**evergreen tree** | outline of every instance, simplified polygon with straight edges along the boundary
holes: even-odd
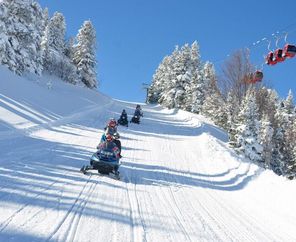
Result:
[[[175,107],[185,110],[186,110],[186,106],[189,105],[188,102],[188,98],[189,96],[188,91],[189,91],[192,79],[193,66],[192,65],[190,47],[188,44],[184,44],[186,45],[182,46],[177,56],[173,65],[173,69],[175,77],[176,83],[176,90],[174,99],[175,105]],[[189,100],[190,102],[190,97]]]
[[[77,72],[77,68],[76,67],[70,58],[70,49],[72,52],[72,46],[66,45],[65,40],[66,25],[64,16],[61,13],[55,12],[52,18],[48,21],[46,20],[47,16],[46,11],[45,13],[44,25],[47,21],[47,23],[44,34],[42,38],[42,42],[41,44],[43,52],[43,60],[44,70],[49,73],[57,76],[64,80],[64,81],[76,84],[80,78]],[[74,43],[72,41],[71,45]]]
[[[193,82],[194,95],[193,101],[192,112],[199,113],[203,111],[203,107],[205,107],[204,103],[207,98],[208,103],[212,96],[214,98],[217,100],[220,99],[219,103],[223,103],[223,99],[218,89],[216,81],[214,66],[210,62],[206,62],[203,66],[196,69],[196,73],[198,74],[194,76],[197,77]],[[225,117],[221,118],[224,119]]]
[[[1,63],[8,66],[10,69],[18,74],[22,74],[26,72],[41,74],[42,68],[42,63],[40,43],[42,32],[42,17],[43,19],[42,11],[38,3],[32,0],[2,0],[1,5],[1,11],[5,14],[0,17],[1,26],[3,31],[2,36],[4,33],[2,44],[2,50],[5,57],[1,59]]]
[[[161,95],[163,91],[164,91],[166,87],[166,83],[168,82],[169,78],[168,79],[169,74],[171,71],[171,56],[166,56],[160,64],[157,69],[153,77],[152,83],[149,89],[148,90],[148,103],[158,103]]]
[[[165,77],[164,82],[165,88],[161,94],[159,99],[159,103],[164,106],[168,108],[178,108],[178,104],[175,100],[176,94],[180,96],[182,96],[180,94],[184,92],[184,90],[177,78],[176,75],[176,62],[180,53],[179,47],[177,45],[174,51],[170,57],[170,61],[168,71]]]
[[[73,60],[78,69],[83,82],[87,87],[92,88],[97,87],[96,72],[95,70],[96,66],[95,50],[96,48],[96,35],[95,30],[91,22],[92,21],[85,21],[78,34],[76,38],[77,39],[77,43],[75,47],[74,55]]]
[[[260,138],[260,124],[258,118],[258,108],[256,102],[254,90],[250,88],[247,93],[247,94],[243,100],[241,110],[238,115],[237,121],[238,121],[237,125],[236,142],[235,147],[238,152],[243,154],[252,161],[258,162],[262,162],[261,154],[262,152],[262,147],[260,144],[261,139]]]
[[[282,101],[278,103],[275,115],[275,126],[274,131],[275,129],[273,140],[274,146],[272,156],[271,166],[274,171],[279,175],[284,175],[285,171],[285,152],[284,148],[285,142],[285,131],[287,128],[288,121],[285,112],[284,106],[284,102]]]
[[[227,129],[227,112],[226,108],[225,103],[222,96],[219,92],[213,92],[212,94],[207,96],[203,104],[202,110],[202,114],[206,116],[211,118],[215,124],[222,128]]]
[[[238,104],[239,100],[237,98],[237,97],[234,92],[230,91],[227,96],[225,107],[226,111],[227,122],[226,125],[226,130],[228,131],[229,135],[229,144],[235,148],[236,142],[237,127],[238,123],[237,121],[240,105]]]
[[[200,56],[200,52],[198,43],[195,41],[191,46],[191,55],[193,67],[193,72],[192,76],[191,87],[189,92],[190,104],[188,110],[195,113],[199,113],[201,111],[203,103],[205,98],[204,94],[203,77],[203,67],[201,63]]]
[[[45,32],[43,36],[41,46],[42,44],[43,56],[43,61],[45,69],[49,72],[53,72],[56,73],[57,69],[61,62],[61,59],[63,59],[63,55],[65,46],[65,37],[66,25],[64,16],[61,13],[55,12],[53,16],[49,21],[45,29]]]
[[[7,19],[7,8],[5,5],[1,4],[0,5],[0,64],[2,64],[6,65],[12,69],[12,66],[9,66],[9,61],[8,50],[10,46],[8,39],[6,26],[4,20]]]
[[[294,110],[295,107],[293,103],[293,95],[290,89],[287,99],[283,101],[283,117],[284,123],[283,121],[282,126],[284,130],[284,137],[282,145],[283,146],[282,151],[283,149],[283,164],[284,162],[283,172],[286,176],[291,177],[293,176],[294,168],[296,160],[295,159],[294,152],[296,144],[296,142],[295,137],[296,139],[295,130],[295,122],[296,120]]]
[[[261,121],[261,130],[260,134],[261,138],[261,144],[263,149],[262,152],[262,157],[266,167],[269,168],[270,168],[271,160],[272,160],[273,144],[273,138],[274,130],[270,121],[269,118],[268,114],[264,114],[264,115]]]

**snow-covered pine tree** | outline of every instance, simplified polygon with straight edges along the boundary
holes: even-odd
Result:
[[[293,95],[291,90],[290,89],[287,98],[283,102],[284,116],[285,122],[283,126],[284,130],[284,141],[283,145],[284,163],[284,174],[289,177],[293,177],[293,174],[295,166],[296,161],[294,156],[294,152],[296,144],[296,136],[294,127],[295,125],[296,118],[295,113],[294,111],[295,107],[293,103]]]
[[[176,77],[176,73],[175,69],[176,61],[179,54],[180,56],[180,51],[178,46],[176,46],[175,49],[170,57],[170,60],[166,75],[164,81],[163,81],[165,88],[161,94],[160,93],[159,102],[160,104],[168,108],[177,108],[175,100],[176,93],[179,91],[182,92],[184,91],[183,87],[181,87]]]
[[[265,114],[264,114],[261,120],[261,126],[260,135],[261,139],[260,142],[262,146],[263,150],[262,151],[262,157],[264,164],[265,162],[265,167],[270,168],[272,168],[270,166],[272,158],[273,146],[273,140],[274,130],[272,126],[272,124],[269,119],[269,115],[267,113]]]
[[[243,154],[252,161],[257,162],[262,162],[262,156],[261,158],[262,150],[262,146],[260,143],[260,123],[258,119],[259,117],[258,112],[258,108],[256,103],[255,92],[252,88],[248,88],[247,94],[243,100],[241,110],[239,113],[236,121],[237,121],[236,141],[235,148],[238,152]]]
[[[207,103],[209,101],[212,95],[216,99],[220,99],[220,103],[222,102],[223,104],[223,99],[217,86],[214,67],[212,63],[208,62],[206,62],[202,67],[202,69],[198,68],[197,71],[198,75],[197,81],[194,81],[195,85],[194,84],[196,93],[193,107],[192,111],[198,113],[202,112],[203,111],[204,103],[207,97],[208,97]]]
[[[203,90],[202,86],[203,82],[203,76],[202,69],[203,67],[200,58],[200,50],[199,45],[197,41],[196,41],[192,43],[191,48],[191,52],[192,72],[192,79],[190,84],[190,88],[191,89],[187,90],[188,95],[187,106],[187,110],[195,113],[199,113],[201,111],[201,107],[204,100],[203,97],[202,99],[204,93]]]
[[[225,129],[227,129],[228,125],[227,124],[227,117],[228,117],[225,100],[223,98],[217,85],[217,84],[214,67],[212,63],[208,62],[206,62],[203,67],[203,81],[204,85],[202,90],[203,96],[201,96],[201,100],[203,104],[201,110],[204,115],[209,117],[213,120],[215,124]]]
[[[284,175],[285,173],[285,152],[284,148],[285,140],[285,132],[287,128],[288,124],[287,116],[285,112],[284,106],[284,102],[283,101],[279,101],[277,105],[275,116],[274,129],[274,135],[273,140],[274,146],[272,156],[271,166],[275,173],[279,175]]]
[[[57,76],[61,78],[65,81],[75,84],[78,82],[79,78],[76,67],[70,58],[66,54],[66,46],[65,39],[66,25],[64,16],[61,13],[55,12],[52,18],[49,20],[44,33],[41,44],[43,52],[43,58],[44,70],[49,73]],[[46,19],[46,13],[45,16]]]
[[[3,37],[2,46],[4,41],[5,43],[4,57],[1,58],[1,63],[9,67],[14,72],[21,75],[26,72],[41,74],[42,70],[42,54],[40,46],[40,42],[42,34],[42,17],[43,19],[42,10],[38,3],[32,0],[2,0],[1,5],[1,10],[5,14],[0,16],[0,21],[6,37]]]
[[[78,33],[76,38],[77,42],[74,53],[73,61],[77,67],[83,82],[87,87],[92,88],[96,88],[98,84],[97,85],[96,71],[95,69],[97,64],[95,55],[96,47],[96,33],[91,21],[85,21],[82,26]]]
[[[46,71],[55,73],[59,67],[60,63],[63,58],[62,54],[64,53],[65,43],[65,37],[66,25],[64,16],[61,13],[55,12],[53,16],[49,21],[45,29],[45,31],[42,40],[43,60],[44,66]]]
[[[211,95],[208,95],[203,103],[202,110],[202,114],[212,119],[215,124],[222,128],[227,129],[227,112],[225,102],[223,99],[222,95],[217,91],[216,92],[212,92]]]
[[[190,104],[191,99],[189,93],[190,85],[191,87],[193,69],[191,57],[191,50],[189,44],[185,44],[185,45],[181,47],[179,54],[175,60],[173,67],[174,74],[177,81],[176,80],[177,87],[176,85],[175,100],[175,107],[185,110],[186,110],[186,106],[189,106]]]
[[[236,120],[237,120],[240,106],[239,103],[239,99],[238,101],[236,94],[235,96],[235,92],[229,91],[229,93],[227,95],[225,106],[227,120],[226,127],[227,132],[228,130],[229,136],[229,144],[235,148],[236,142],[237,127],[238,123]]]
[[[148,103],[158,103],[161,95],[163,91],[164,91],[166,87],[166,83],[168,82],[168,78],[169,74],[171,71],[171,56],[165,56],[164,58],[158,67],[154,75],[153,76],[152,83],[148,90]]]
[[[296,122],[294,122],[293,127],[293,135],[294,135],[293,139],[294,141],[294,145],[292,154],[292,158],[291,165],[290,163],[288,167],[289,171],[289,176],[287,176],[291,179],[296,179]]]
[[[9,47],[10,49],[10,44],[8,41],[8,39],[6,27],[4,20],[7,19],[7,7],[3,4],[0,3],[0,64],[5,65],[6,65],[12,69],[12,66],[10,66],[9,65],[9,56],[7,56],[8,52]],[[11,65],[12,65],[12,63],[10,64]]]

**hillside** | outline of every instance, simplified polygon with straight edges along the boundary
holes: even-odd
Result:
[[[50,78],[39,80],[33,77],[26,79],[14,75],[1,67],[0,98],[0,147],[1,151],[0,170],[0,241],[190,241],[296,241],[295,223],[296,219],[296,181],[289,181],[238,157],[227,145],[227,135],[203,117],[183,111],[169,110],[156,105],[142,105],[144,116],[140,125],[131,124],[129,128],[119,127],[123,149],[120,181],[96,173],[86,176],[79,172],[80,166],[87,164],[98,143],[107,120],[112,117],[118,118],[122,108],[126,109],[130,119],[135,107],[135,103],[115,100],[100,93]],[[49,90],[47,81],[52,80],[52,86]]]

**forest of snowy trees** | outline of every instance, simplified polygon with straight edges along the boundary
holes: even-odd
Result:
[[[71,37],[66,40],[66,23],[63,14],[56,12],[50,18],[47,9],[42,9],[36,1],[30,0],[1,0],[0,9],[0,64],[6,66],[12,71],[19,75],[27,73],[34,73],[38,75],[45,73],[56,76],[67,82],[74,84],[82,84],[90,88],[95,88],[98,84],[96,76],[96,60],[95,56],[96,46],[96,35],[94,27],[90,21],[85,21],[75,38]]]
[[[198,43],[194,42],[191,46],[187,44],[181,47],[176,47],[172,54],[164,57],[153,76],[152,83],[148,90],[147,103],[158,103],[168,108],[177,108],[204,115],[212,119],[214,123],[228,132],[229,136],[229,144],[240,154],[265,168],[271,169],[276,173],[292,179],[296,178],[296,109],[293,103],[293,96],[291,90],[285,100],[280,99],[276,91],[268,88],[261,84],[248,84],[247,79],[253,71],[247,53],[243,50],[235,53],[223,68],[224,77],[218,82],[213,65],[208,62],[202,63]]]

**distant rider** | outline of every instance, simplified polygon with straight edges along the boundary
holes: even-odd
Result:
[[[120,119],[122,120],[126,119],[127,121],[128,116],[127,118],[127,114],[124,108],[121,114]]]
[[[119,124],[124,125],[128,127],[128,117],[126,112],[124,108],[123,110],[120,117],[118,121]]]
[[[143,117],[143,113],[140,105],[138,104],[136,107],[136,109],[134,113],[134,117],[135,116],[141,117],[139,116]]]

